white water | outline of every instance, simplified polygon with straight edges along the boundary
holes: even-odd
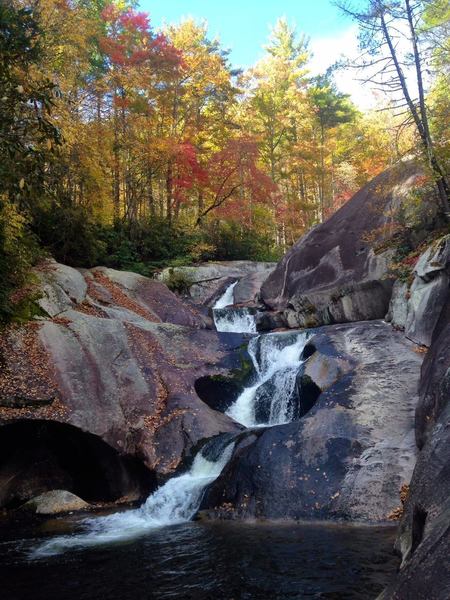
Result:
[[[214,460],[207,459],[208,445],[197,454],[189,471],[171,479],[153,493],[139,509],[117,513],[104,517],[86,519],[82,523],[83,531],[74,535],[57,537],[37,547],[31,554],[31,558],[40,558],[61,553],[68,550],[121,542],[137,538],[150,530],[191,520],[198,510],[205,488],[219,476],[232,454],[234,443],[228,443]],[[300,357],[308,336],[304,333],[268,334],[251,339],[248,348],[257,376],[256,383],[245,389],[226,413],[247,427],[274,425],[289,422],[294,418],[294,408],[292,400],[298,370],[302,363]],[[214,307],[214,318],[218,331],[256,333],[255,317],[246,309],[226,308],[234,302],[233,291],[237,281],[230,285]],[[256,409],[259,394],[267,385],[264,398],[270,405],[265,423],[256,417]]]
[[[238,282],[236,281],[229,286],[221,297],[218,299],[213,308],[214,321],[217,331],[224,332],[247,333],[256,333],[256,328],[255,315],[251,313],[249,309],[243,308],[227,308],[233,305],[234,301],[234,289]]]
[[[295,386],[297,373],[302,363],[300,358],[308,337],[306,333],[268,334],[256,337],[249,341],[248,351],[257,375],[257,380],[255,384],[244,389],[233,405],[228,409],[227,414],[235,420],[247,427],[275,425],[290,422],[294,416],[294,407],[291,401]],[[269,382],[270,386],[270,409],[267,420],[263,422],[257,420],[255,409],[258,397],[258,390],[261,394]]]
[[[235,282],[228,286],[223,295],[218,299],[214,305],[213,309],[221,309],[231,305],[234,303],[234,289],[238,282],[239,281],[235,281]]]
[[[225,448],[216,461],[208,460],[200,451],[196,456],[190,470],[182,475],[172,478],[154,492],[139,509],[114,514],[104,517],[86,519],[83,523],[86,531],[75,535],[57,537],[36,548],[32,553],[31,558],[38,558],[58,554],[68,550],[113,543],[137,538],[152,529],[185,522],[191,520],[199,508],[205,488],[217,478],[230,458],[235,444],[230,442]]]

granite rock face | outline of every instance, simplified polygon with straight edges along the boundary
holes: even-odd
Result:
[[[196,266],[176,267],[164,269],[158,276],[159,280],[164,282],[172,275],[182,275],[189,284],[189,295],[194,303],[208,306],[212,306],[218,298],[233,281],[240,280],[235,293],[235,303],[242,303],[253,302],[260,290],[261,284],[275,268],[276,263],[247,261],[223,261],[206,263]]]
[[[401,569],[395,581],[382,595],[383,600],[445,600],[450,597],[450,571],[448,567],[450,548],[450,343],[450,301],[444,305],[423,365],[420,388],[420,397],[416,413],[416,437],[420,451],[410,486],[410,491],[398,534],[397,547],[403,558]]]
[[[429,347],[443,307],[450,297],[450,236],[445,236],[430,245],[427,249],[419,258],[413,272],[414,277],[410,287],[407,282],[396,281],[393,288],[393,292],[386,320],[391,322],[393,326],[405,331],[405,335],[417,344]]]
[[[87,270],[79,270],[49,260],[37,273],[41,281],[42,296],[38,301],[41,308],[51,317],[57,316],[63,312],[75,308],[99,316],[131,321],[142,318],[151,322],[160,323],[164,322],[199,328],[211,327],[211,323],[194,308],[184,303],[162,283],[135,273],[120,271],[103,267]]]
[[[246,443],[238,444],[231,460],[206,495],[202,508],[212,516],[246,519],[335,519],[372,522],[384,522],[399,503],[399,491],[402,485],[409,482],[415,462],[414,413],[417,401],[417,387],[422,359],[411,343],[385,323],[375,321],[324,327],[307,343],[315,348],[309,359],[312,368],[305,367],[310,379],[323,391],[309,411],[297,422],[247,432]],[[333,376],[326,374],[333,363]]]
[[[363,188],[347,203],[326,221],[314,228],[299,240],[285,256],[274,271],[263,284],[261,290],[261,299],[270,310],[281,313],[287,327],[314,327],[326,324],[384,318],[388,310],[393,281],[388,277],[388,267],[393,251],[386,249],[395,232],[394,213],[401,205],[408,192],[416,183],[421,171],[417,166],[410,162],[399,164],[378,176]]]
[[[131,273],[124,273],[101,268],[83,272],[52,263],[39,275],[44,283],[40,305],[50,316],[20,327],[11,327],[1,340],[3,367],[0,377],[0,424],[9,425],[20,420],[52,421],[73,426],[98,438],[120,455],[132,460],[137,459],[155,476],[164,477],[171,473],[201,440],[223,432],[239,430],[239,426],[224,414],[213,410],[200,400],[195,390],[195,381],[201,377],[227,373],[241,366],[240,348],[243,341],[240,335],[219,333],[206,329],[203,317],[192,308],[186,305],[163,284]],[[0,439],[5,429],[0,426]]]
[[[433,244],[421,256],[415,268],[415,278],[410,289],[407,307],[407,316],[405,324],[405,336],[419,344],[430,346],[433,334],[442,309],[450,295],[450,236],[446,236]]]

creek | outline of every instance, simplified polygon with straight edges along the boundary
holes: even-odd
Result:
[[[233,434],[224,434],[208,440],[197,453],[187,470],[174,476],[156,490],[140,507],[93,518],[65,517],[50,521],[45,532],[40,527],[23,531],[23,537],[13,542],[9,530],[0,531],[4,559],[2,568],[7,567],[2,583],[9,591],[8,600],[23,598],[107,599],[144,598],[236,598],[321,598],[346,599],[375,597],[394,575],[397,561],[392,555],[394,528],[312,524],[251,524],[194,522],[205,490],[220,474],[233,454],[235,440]],[[299,418],[302,400],[296,387],[297,374],[302,365],[302,352],[308,338],[306,331],[253,335],[249,341],[248,352],[253,364],[254,377],[227,411],[228,415],[248,428],[277,426]],[[218,331],[256,333],[255,316],[249,309],[232,307],[234,282],[214,306],[214,319]],[[26,574],[13,581],[14,572]],[[62,527],[63,533],[55,534]]]

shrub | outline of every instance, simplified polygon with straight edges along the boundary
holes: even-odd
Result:
[[[193,282],[187,274],[181,271],[173,269],[170,269],[167,277],[165,277],[163,281],[171,291],[181,294],[187,294]]]
[[[5,323],[14,318],[15,312],[20,311],[28,302],[28,293],[17,294],[14,298],[14,292],[26,284],[29,270],[33,263],[39,256],[39,251],[35,240],[27,229],[27,223],[25,218],[19,214],[15,206],[7,202],[0,200],[0,323]]]
[[[265,235],[260,234],[254,230],[232,221],[229,222],[221,221],[212,224],[206,233],[206,238],[209,243],[216,247],[215,258],[219,260],[244,260],[267,261],[277,261],[280,257],[280,250],[275,249],[271,238]]]

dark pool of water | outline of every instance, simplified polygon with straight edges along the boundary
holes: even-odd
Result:
[[[58,520],[39,528],[28,526],[0,527],[0,597],[4,600],[161,600],[169,599],[204,600],[240,600],[250,599],[279,600],[290,599],[369,600],[376,597],[395,575],[398,561],[392,552],[395,529],[391,527],[379,528],[312,525],[246,525],[234,523],[190,523],[151,531],[144,537],[117,545],[70,552],[43,560],[31,561],[27,558],[30,551],[52,532],[66,533],[72,525],[65,520]]]

